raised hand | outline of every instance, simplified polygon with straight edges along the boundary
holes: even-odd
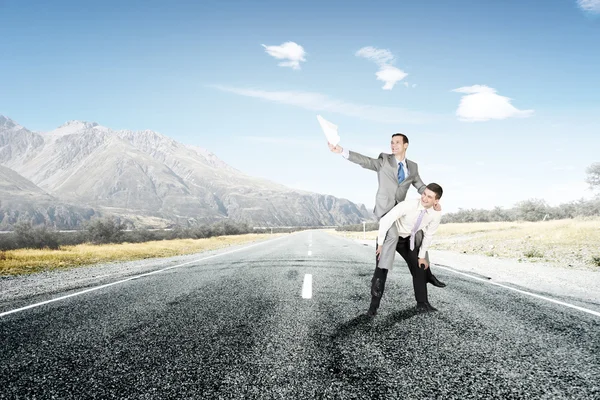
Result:
[[[328,142],[329,149],[333,152],[336,153],[342,153],[343,149],[341,146],[337,145],[335,145],[335,146]]]

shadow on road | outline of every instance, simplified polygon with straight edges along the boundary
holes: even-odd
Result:
[[[400,323],[416,315],[417,311],[412,307],[406,309],[394,312],[381,320],[377,319],[381,317],[370,317],[366,314],[362,314],[338,326],[335,332],[331,337],[333,339],[340,339],[349,336],[357,331],[366,330],[371,330],[371,329],[377,321],[377,329],[384,331],[392,328],[395,324]]]
[[[391,328],[395,325],[404,321],[418,314],[418,313],[414,307],[412,307],[402,310],[396,311],[390,314],[383,320],[378,324],[378,328],[383,331]]]

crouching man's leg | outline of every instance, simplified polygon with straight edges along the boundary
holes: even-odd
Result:
[[[410,237],[405,238],[400,238],[397,247],[399,252],[407,264],[413,279],[413,286],[415,297],[417,304],[415,309],[419,312],[437,311],[434,307],[429,304],[426,282],[427,270],[419,265],[418,258],[419,248],[415,246],[414,250],[410,250]]]
[[[426,283],[430,283],[434,286],[442,288],[446,286],[446,284],[440,281],[434,276],[432,272],[431,263],[429,257],[429,252],[427,252],[425,257],[428,263],[429,267],[426,271],[425,275],[425,279]],[[424,235],[423,231],[419,230],[415,236],[415,248],[420,248]],[[397,249],[398,253],[400,251]]]

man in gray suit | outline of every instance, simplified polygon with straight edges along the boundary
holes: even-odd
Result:
[[[391,139],[391,146],[392,154],[382,153],[376,159],[351,151],[345,150],[339,145],[334,146],[329,143],[329,147],[332,152],[340,154],[350,161],[363,167],[377,172],[379,185],[373,212],[378,221],[397,204],[405,200],[408,190],[412,184],[420,195],[425,191],[426,187],[419,175],[417,163],[406,159],[406,153],[409,143],[407,136],[396,132]],[[383,244],[382,258],[378,260],[372,282],[372,295],[377,294],[381,297],[385,283],[379,277],[378,269],[389,270],[393,264],[395,251],[397,247],[399,236],[395,225],[390,228]],[[426,281],[438,287],[446,286],[433,275],[429,267],[426,274]],[[418,232],[416,239],[418,248],[423,236],[422,230]],[[436,211],[441,211],[438,206]],[[427,253],[427,262],[429,258]]]

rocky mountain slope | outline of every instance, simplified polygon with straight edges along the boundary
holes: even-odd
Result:
[[[170,138],[153,131],[114,130],[89,122],[71,121],[52,131],[44,133],[32,132],[6,117],[0,116],[0,165],[9,168],[31,184],[18,186],[25,192],[38,193],[40,199],[32,202],[39,205],[55,202],[72,204],[82,208],[92,208],[96,213],[119,215],[139,225],[164,226],[175,223],[193,224],[214,222],[225,218],[262,226],[316,226],[350,224],[373,218],[364,206],[332,196],[294,190],[266,180],[252,177],[229,166],[207,150],[179,143]],[[0,187],[0,194],[4,195],[4,189]],[[11,196],[15,196],[16,185]]]

